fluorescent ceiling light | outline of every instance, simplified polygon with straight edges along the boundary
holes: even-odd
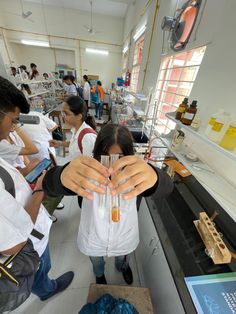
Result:
[[[143,25],[142,27],[138,29],[133,37],[134,41],[135,41],[144,33],[146,29],[146,25]]]
[[[108,55],[110,53],[108,51],[104,50],[94,49],[90,48],[86,48],[86,52],[100,54],[104,55]]]
[[[38,46],[45,47],[49,47],[49,42],[42,41],[30,40],[21,40],[21,43],[27,45]]]
[[[125,54],[128,50],[128,45],[126,45],[123,50],[123,54]]]

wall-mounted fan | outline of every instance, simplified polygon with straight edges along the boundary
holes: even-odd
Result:
[[[177,17],[170,17],[166,16],[163,18],[161,27],[163,31],[167,31],[170,32],[170,36],[169,40],[170,42],[170,46],[174,51],[178,51],[184,49],[189,40],[190,36],[195,24],[198,14],[202,0],[188,0],[178,11]]]
[[[33,23],[35,22],[30,18],[29,18],[33,13],[30,11],[24,11],[23,2],[23,0],[20,0],[21,9],[21,13],[17,14],[18,13],[6,12],[9,14],[19,16],[23,18],[21,19],[25,19]]]
[[[89,34],[94,35],[101,32],[97,31],[95,31],[93,25],[93,4],[91,0],[90,2],[90,26],[88,26],[84,25],[84,27],[87,31]]]

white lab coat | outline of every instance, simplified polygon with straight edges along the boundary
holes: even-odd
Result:
[[[94,200],[92,201],[83,198],[82,210],[77,241],[79,249],[83,254],[90,256],[117,256],[126,255],[132,252],[137,248],[139,241],[139,235],[138,220],[136,202],[136,198],[126,201],[121,198],[120,203],[120,222],[113,222],[111,218],[112,208],[112,203],[111,196],[107,194],[106,207],[103,218],[100,213],[99,208],[99,195],[94,192]]]
[[[71,129],[72,135],[69,146],[69,159],[72,160],[77,157],[81,155],[81,152],[78,145],[78,138],[81,131],[86,128],[92,128],[88,125],[84,121],[76,133],[74,128]],[[92,133],[87,133],[89,134],[85,134],[82,140],[83,154],[84,155],[92,157],[94,146],[96,139],[97,135]]]
[[[84,84],[83,90],[83,94],[84,100],[86,100],[90,101],[91,89],[90,84],[86,81]]]
[[[30,115],[34,115],[39,117],[40,119],[40,123],[38,124],[24,124],[22,127],[25,132],[30,137],[32,141],[35,145],[38,148],[39,152],[35,154],[29,156],[30,159],[34,159],[39,158],[37,159],[41,160],[45,158],[49,159],[49,150],[55,157],[55,150],[54,148],[49,146],[49,142],[52,138],[52,133],[48,130],[54,129],[57,125],[53,120],[39,112],[34,111],[30,111]]]
[[[20,173],[20,172],[0,157],[0,165],[5,168],[11,176],[14,182],[15,186],[16,197],[15,198],[5,190],[4,184],[0,177],[0,251],[3,251],[11,248],[25,241],[29,238],[32,240],[35,249],[38,253],[40,257],[45,250],[48,243],[50,230],[52,221],[43,205],[41,205],[35,225],[33,225],[31,218],[24,208],[31,196],[32,191],[25,179]],[[33,228],[40,232],[45,236],[40,240],[30,235]]]

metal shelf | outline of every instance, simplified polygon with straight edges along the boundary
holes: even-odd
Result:
[[[192,162],[185,158],[185,154],[188,152],[184,149],[176,151],[171,146],[171,138],[166,138],[160,137],[161,140],[177,158],[192,174],[198,181],[207,191],[224,209],[236,222],[236,210],[235,206],[236,202],[236,188],[226,180],[207,165],[200,161],[196,162]]]
[[[48,90],[46,91],[39,92],[35,94],[33,94],[28,96],[28,98],[32,98],[38,96],[48,93],[50,93],[52,92]]]
[[[236,153],[228,151],[223,148],[216,143],[208,139],[205,135],[200,132],[197,132],[190,127],[183,124],[178,120],[176,120],[174,116],[167,112],[166,117],[169,119],[174,122],[178,125],[183,129],[188,131],[190,133],[198,138],[212,147],[227,157],[235,161],[236,161]]]

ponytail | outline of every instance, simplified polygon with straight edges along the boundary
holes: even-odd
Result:
[[[88,125],[96,131],[96,123],[94,117],[88,114],[85,121]]]

